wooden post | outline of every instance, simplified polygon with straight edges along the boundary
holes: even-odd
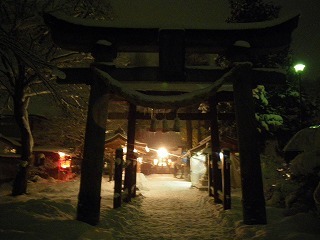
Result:
[[[137,173],[133,171],[135,170],[134,163],[135,159],[134,154],[135,131],[136,119],[136,107],[134,104],[130,104],[129,108],[128,123],[127,144],[127,153],[126,157],[127,165],[125,169],[125,173],[124,190],[126,195],[125,196],[124,201],[126,202],[130,202],[132,197],[132,195],[135,190],[135,184],[137,184],[132,181],[135,179],[134,176]]]
[[[210,126],[211,132],[211,143],[212,155],[211,153],[212,174],[213,180],[212,178],[211,182],[213,182],[213,193],[211,188],[211,195],[213,195],[215,204],[216,203],[221,203],[221,199],[219,197],[219,192],[222,191],[221,171],[218,167],[219,156],[220,148],[219,131],[218,124],[217,105],[217,101],[214,98],[210,99],[210,112],[211,128]],[[210,178],[209,181],[210,182]]]
[[[260,163],[260,155],[258,145],[257,130],[255,116],[251,82],[250,76],[251,70],[245,71],[245,69],[233,83],[235,108],[237,123],[240,158],[240,164],[242,187],[242,196],[243,212],[244,224],[267,224],[266,215],[265,202],[263,188],[262,175]]]
[[[114,182],[114,194],[113,207],[116,208],[121,207],[122,199],[122,176],[123,158],[123,150],[122,148],[118,148],[117,150],[116,148],[115,159],[115,163]]]
[[[203,140],[201,129],[201,120],[197,120],[197,141],[198,143]]]
[[[101,183],[103,170],[105,141],[105,135],[107,118],[108,102],[109,97],[106,88],[103,84],[99,85],[99,82],[94,78],[91,87],[89,101],[87,121],[83,157],[81,168],[81,177],[77,211],[77,220],[93,225],[98,224],[100,215]]]
[[[188,149],[192,149],[193,146],[192,145],[193,136],[192,131],[192,120],[186,120],[186,124],[187,140],[187,147]]]
[[[133,177],[132,184],[132,195],[131,193],[132,198],[135,198],[136,197],[136,193],[137,187],[136,187],[137,171],[137,158],[135,154],[133,154],[133,174],[132,179]]]
[[[210,154],[208,154],[208,160],[207,164],[208,174],[208,192],[209,196],[214,197],[214,189],[213,174],[213,170],[212,157],[212,153]]]
[[[230,150],[226,149],[223,149],[222,154],[223,152],[222,167],[222,182],[223,200],[223,204],[224,210],[231,209],[231,198],[230,171]]]

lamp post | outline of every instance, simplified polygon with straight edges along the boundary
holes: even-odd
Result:
[[[299,92],[299,105],[300,111],[299,122],[301,128],[302,122],[302,105],[301,88],[301,76],[303,71],[305,67],[305,65],[301,63],[299,63],[294,66],[295,72],[296,72],[298,76]]]

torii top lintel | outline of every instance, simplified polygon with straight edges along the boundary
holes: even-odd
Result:
[[[207,4],[212,1],[195,1],[198,5],[183,7],[185,1],[162,1],[161,4],[157,1],[148,1],[148,7],[142,7],[127,1],[118,0],[114,2],[119,8],[113,7],[115,12],[115,18],[111,21],[106,21],[86,19],[78,19],[58,13],[45,14],[45,22],[51,28],[54,41],[61,47],[67,49],[86,52],[91,52],[95,43],[99,40],[106,40],[116,47],[118,51],[133,51],[137,52],[152,51],[157,52],[159,43],[159,31],[164,30],[183,30],[184,34],[184,42],[186,50],[196,48],[198,52],[219,51],[230,47],[235,41],[240,40],[249,42],[252,48],[276,48],[290,45],[292,31],[297,27],[299,16],[298,14],[280,18],[271,21],[252,23],[226,23],[222,21],[217,22],[215,18],[210,16],[210,11],[214,13]],[[121,7],[119,3],[124,3]],[[193,1],[186,1],[189,3]]]

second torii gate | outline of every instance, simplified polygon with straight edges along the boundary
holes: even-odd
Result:
[[[296,28],[298,21],[298,16],[294,16],[267,22],[258,23],[214,25],[215,23],[202,18],[200,12],[191,22],[183,18],[170,22],[164,11],[159,11],[159,14],[138,16],[138,24],[144,21],[145,25],[138,25],[135,20],[124,21],[120,19],[114,21],[97,23],[92,20],[79,20],[60,14],[47,14],[44,19],[51,29],[54,40],[60,47],[73,50],[89,52],[95,57],[95,61],[90,68],[82,69],[74,69],[67,74],[67,80],[73,79],[78,83],[87,83],[91,85],[82,167],[77,216],[78,220],[94,225],[99,222],[100,212],[100,196],[105,134],[110,94],[120,95],[132,105],[137,105],[155,108],[169,108],[186,106],[207,100],[211,101],[212,131],[212,152],[220,151],[219,144],[215,139],[218,130],[215,121],[215,105],[219,100],[216,96],[223,95],[224,89],[231,86],[235,104],[239,141],[242,187],[243,214],[244,224],[266,224],[266,214],[259,154],[257,144],[253,102],[251,89],[256,83],[279,83],[285,79],[283,72],[278,70],[262,69],[255,69],[250,62],[249,54],[272,51],[279,48],[287,48],[290,44],[292,31]],[[214,67],[185,66],[185,56],[186,52],[201,54],[222,52],[227,50],[231,51],[232,63],[229,68],[221,69]],[[159,66],[144,67],[134,66],[119,68],[112,63],[119,52],[153,52],[159,54]],[[144,92],[172,90],[183,94],[171,96],[151,96],[140,92],[144,88]],[[233,44],[239,40],[250,43],[251,47],[244,52],[242,47],[236,49]],[[117,9],[123,11],[134,11],[134,9]],[[217,168],[217,158],[214,162],[214,169]],[[172,4],[170,8],[179,7]],[[189,92],[185,90],[188,85]],[[191,17],[186,14],[186,18]]]

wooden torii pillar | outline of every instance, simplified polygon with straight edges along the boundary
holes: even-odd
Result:
[[[260,156],[258,144],[258,134],[255,119],[255,115],[252,93],[252,86],[250,76],[250,70],[246,73],[244,73],[237,79],[235,79],[233,84],[234,90],[234,99],[238,133],[240,160],[241,181],[242,189],[243,222],[248,225],[257,224],[267,224],[265,202],[263,188],[262,175],[260,163]]]
[[[209,154],[210,159],[209,163],[210,165],[208,166],[210,170],[209,177],[209,195],[213,196],[215,204],[216,203],[221,203],[221,201],[219,197],[219,193],[222,189],[221,175],[221,171],[218,167],[220,147],[219,132],[218,122],[217,107],[218,102],[216,98],[211,98],[210,101],[210,115],[211,125],[210,129],[211,137],[211,147],[212,151],[210,156]]]
[[[92,225],[98,224],[100,216],[101,185],[105,145],[105,135],[107,119],[108,101],[109,98],[108,91],[104,85],[99,83],[98,79],[93,78],[91,84],[90,82],[91,87],[89,101],[87,120],[85,137],[83,157],[81,168],[81,178],[77,209],[77,219]]]

